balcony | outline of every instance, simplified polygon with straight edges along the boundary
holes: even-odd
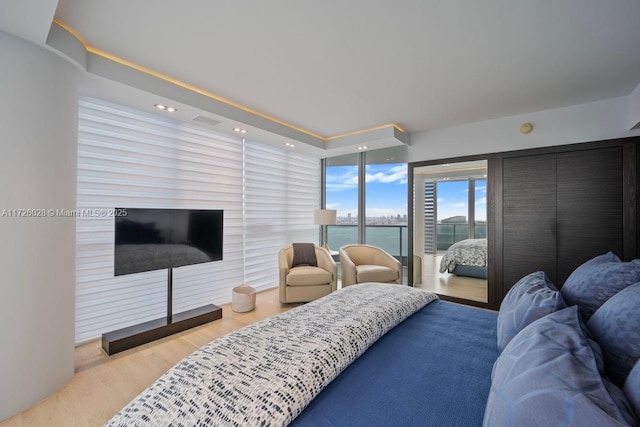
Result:
[[[438,252],[445,252],[452,244],[468,238],[469,232],[469,223],[447,223],[443,224],[437,224],[437,230],[436,234],[437,238],[436,247]],[[487,228],[485,223],[476,223],[475,225],[474,238],[480,239],[487,237]]]
[[[366,243],[383,249],[401,261],[403,265],[407,266],[408,246],[408,230],[407,225],[366,225]],[[469,225],[465,223],[437,224],[437,251],[442,252],[446,251],[452,244],[468,238]],[[328,244],[331,249],[336,251],[343,245],[358,243],[358,225],[333,225],[328,227]],[[486,224],[475,224],[475,238],[486,238],[487,232]]]
[[[381,248],[401,261],[405,267],[407,264],[408,249],[407,251],[408,234],[407,225],[366,225],[366,244],[372,245]],[[328,227],[328,245],[332,250],[336,251],[342,246],[349,244],[353,244],[358,242],[358,225],[333,225]]]

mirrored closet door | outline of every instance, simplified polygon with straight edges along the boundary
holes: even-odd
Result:
[[[413,188],[413,285],[449,297],[488,304],[487,227],[487,160],[475,160],[462,162],[420,165],[412,166]]]

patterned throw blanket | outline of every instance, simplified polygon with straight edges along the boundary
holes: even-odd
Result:
[[[289,424],[308,404],[316,395],[379,338],[413,313],[437,298],[435,294],[405,286],[371,283],[349,286],[315,301],[240,329],[212,341],[185,358],[161,377],[110,420],[105,426],[248,426],[283,426]]]
[[[450,272],[454,270],[457,265],[482,266],[487,266],[487,239],[466,239],[455,243],[446,251],[442,258],[439,269],[440,273]]]

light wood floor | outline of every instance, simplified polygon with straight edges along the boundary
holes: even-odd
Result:
[[[75,356],[75,374],[65,387],[40,403],[24,412],[0,423],[0,427],[69,427],[73,426],[84,427],[101,426],[130,401],[166,371],[187,355],[213,339],[234,330],[275,314],[286,311],[301,304],[283,304],[279,302],[277,288],[256,294],[256,310],[246,313],[234,313],[229,305],[222,305],[224,318],[154,342],[110,356],[102,352],[100,340],[95,341],[76,347]]]
[[[428,290],[439,294],[481,302],[488,302],[488,295],[487,280],[481,279],[458,276],[447,273],[440,273],[439,268],[442,255],[434,255],[427,254],[423,255],[422,284],[414,286],[415,287]]]
[[[256,294],[256,310],[246,313],[234,313],[229,304],[222,305],[224,318],[109,357],[102,351],[100,340],[77,346],[75,353],[75,374],[65,387],[35,406],[11,418],[0,423],[0,427],[70,427],[74,426],[83,427],[101,426],[130,401],[160,376],[188,354],[215,338],[242,327],[275,314],[286,311],[301,304],[283,304],[279,302],[277,288]],[[486,302],[486,281],[438,273],[439,259],[434,259],[425,258],[423,269],[423,284],[417,287],[443,294]]]

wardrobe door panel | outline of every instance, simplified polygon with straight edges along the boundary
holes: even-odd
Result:
[[[558,223],[557,227],[558,267],[557,285],[561,286],[574,269],[587,260],[611,250],[622,258],[624,249],[623,242],[623,208],[622,146],[608,148],[557,153],[557,207]]]
[[[503,296],[514,283],[526,274],[539,270],[544,270],[553,282],[556,277],[556,154],[503,158]]]
[[[629,190],[629,199],[630,218],[631,216],[630,222],[633,221],[633,216],[635,216],[636,232],[636,252],[625,257],[627,261],[636,258],[640,258],[640,143],[636,143],[634,148],[636,153],[636,162],[634,174],[635,176],[635,187],[631,187]]]

